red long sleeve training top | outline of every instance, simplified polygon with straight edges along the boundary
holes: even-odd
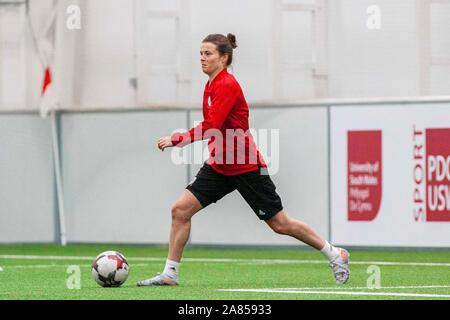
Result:
[[[209,139],[208,146],[210,152],[210,156],[207,162],[218,173],[229,176],[237,175],[256,170],[260,167],[267,167],[262,156],[257,148],[253,138],[249,131],[249,109],[240,86],[234,76],[228,73],[227,69],[223,69],[211,83],[207,82],[204,93],[203,100],[203,111],[204,121],[197,126],[184,133],[175,133],[170,137],[174,146],[182,147],[196,141]]]

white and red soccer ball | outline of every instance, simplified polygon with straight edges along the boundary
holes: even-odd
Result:
[[[107,251],[98,255],[93,262],[92,267],[92,277],[96,283],[103,287],[118,287],[122,285],[126,280],[128,276],[129,272],[129,265],[127,259],[120,253],[116,251]]]

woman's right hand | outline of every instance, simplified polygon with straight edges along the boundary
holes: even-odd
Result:
[[[172,140],[171,141],[171,136],[165,136],[167,137],[163,137],[158,140],[158,148],[162,151],[167,148],[169,147],[173,147]]]

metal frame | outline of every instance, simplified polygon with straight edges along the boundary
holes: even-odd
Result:
[[[327,109],[327,151],[327,189],[328,195],[327,199],[328,221],[328,241],[333,244],[332,235],[332,195],[331,166],[331,144],[332,140],[331,133],[331,106],[328,106]]]
[[[431,94],[432,87],[431,80],[433,66],[446,65],[450,65],[450,56],[433,56],[432,49],[433,44],[431,40],[431,27],[433,16],[432,18],[431,10],[434,5],[450,5],[450,0],[416,0],[417,14],[416,12],[417,22],[417,28],[419,52],[419,91],[421,95]]]
[[[272,46],[273,98],[278,99],[283,98],[282,89],[282,76],[286,66],[281,62],[281,40],[280,38],[283,15],[284,12],[310,12],[312,16],[312,24],[311,28],[313,43],[313,54],[312,61],[308,63],[301,63],[294,65],[289,65],[289,70],[297,69],[304,70],[313,70],[314,94],[316,98],[325,97],[328,91],[327,87],[328,75],[328,71],[327,56],[328,52],[327,39],[328,34],[326,25],[327,5],[327,0],[315,0],[315,4],[290,3],[286,3],[282,0],[273,0],[273,13]]]
[[[191,83],[190,64],[185,62],[190,61],[189,37],[188,37],[190,25],[189,22],[189,11],[190,5],[189,0],[184,0],[180,2],[177,9],[171,10],[152,10],[148,2],[141,0],[134,0],[134,10],[133,8],[135,35],[134,43],[135,75],[135,103],[140,104],[144,104],[149,100],[145,89],[140,86],[140,83],[146,82],[149,76],[159,74],[174,75],[176,78],[176,96],[174,101],[179,102],[181,99],[190,101],[190,90],[188,96],[184,98],[181,86],[186,86],[189,90]],[[174,21],[176,37],[175,41],[176,47],[176,65],[149,65],[147,68],[143,68],[139,65],[144,61],[149,61],[144,56],[143,51],[146,47],[148,39],[146,32],[147,28],[142,26],[147,24],[149,19],[169,19]]]
[[[28,7],[29,1],[30,0],[10,0],[4,1],[6,0],[0,0],[0,6],[14,6],[27,5]]]
[[[416,0],[416,5],[417,9],[416,12],[418,41],[419,61],[419,90],[420,94],[425,95],[430,93],[431,83],[431,29],[430,25],[431,17],[431,13],[430,9],[431,4],[431,0]]]
[[[54,170],[56,186],[56,191],[58,210],[58,220],[59,242],[62,246],[66,246],[67,242],[66,231],[64,199],[63,190],[61,169],[60,148],[60,144],[59,119],[60,115],[53,109],[51,112],[51,123],[52,141],[52,145],[54,164]]]
[[[431,61],[431,63],[430,61],[431,66],[440,65],[450,65],[450,56],[433,56],[431,51],[430,53]],[[431,11],[431,7],[435,5],[446,5],[450,6],[450,0],[427,0],[430,1],[429,6]],[[432,21],[429,21],[428,30],[429,34],[429,38],[431,38],[431,25]],[[430,16],[430,20],[434,19],[431,15],[431,12],[429,12]],[[430,45],[433,46],[432,42]]]
[[[293,100],[263,101],[249,101],[248,104],[252,109],[277,108],[281,109],[285,108],[318,107],[325,107],[332,106],[336,107],[343,106],[385,105],[406,105],[422,103],[430,104],[441,103],[450,103],[450,95],[448,96],[430,96],[408,97],[392,97],[387,98],[379,97],[360,99],[362,98],[334,99],[315,99]],[[199,103],[177,103],[172,104],[154,104],[138,105],[126,107],[125,106],[109,107],[99,107],[87,106],[75,109],[69,108],[59,108],[55,111],[63,113],[103,113],[157,111],[193,111],[202,109]],[[34,109],[0,109],[0,114],[39,114],[39,110]]]
[[[11,0],[7,1],[3,0],[0,0],[0,7],[13,7],[17,10],[18,14],[18,19],[20,19],[22,24],[25,25],[24,21],[25,21],[28,12],[29,6],[29,0],[17,0],[15,1]],[[23,50],[21,50],[19,59],[22,64],[20,68],[20,73],[25,77],[26,69],[26,52]],[[23,86],[23,93],[26,93],[27,89],[27,83],[25,78],[21,82],[21,86]],[[18,42],[22,49],[26,46],[25,37],[21,41],[19,40]],[[0,97],[2,96],[3,88],[2,84],[0,82]],[[1,27],[0,30],[0,42],[2,41],[1,34]],[[1,63],[0,65],[0,72],[1,70]],[[26,97],[24,101],[26,104]],[[0,102],[1,104],[1,99]]]

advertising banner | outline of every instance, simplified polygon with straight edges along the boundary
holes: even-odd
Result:
[[[361,246],[430,247],[450,247],[450,104],[430,104],[420,105],[335,106],[331,108],[331,219],[332,241],[337,244]]]

